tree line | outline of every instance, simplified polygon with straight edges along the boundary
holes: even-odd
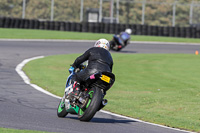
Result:
[[[125,24],[142,24],[142,18],[143,12],[145,13],[144,18],[144,24],[150,25],[167,26],[172,26],[172,24],[174,9],[175,7],[175,18],[176,26],[189,26],[191,22],[197,25],[200,21],[199,17],[200,13],[199,9],[200,5],[199,1],[194,1],[192,6],[192,0],[170,0],[166,1],[160,0],[146,0],[144,5],[144,0],[120,0],[119,5],[119,22]],[[61,21],[80,22],[80,14],[81,0],[54,0],[54,21]],[[50,20],[51,12],[51,0],[26,0],[26,4],[25,17],[27,19],[35,19]],[[0,0],[0,16],[20,18],[22,17],[22,8],[23,0]],[[86,21],[87,15],[87,10],[93,8],[99,8],[99,0],[84,0],[84,5],[83,20]],[[111,9],[110,11],[111,3],[108,1],[103,1],[102,8],[102,17],[111,17]],[[117,5],[115,0],[113,11],[115,19],[117,16]],[[191,6],[192,8],[192,19],[191,16]],[[145,5],[145,11],[143,9]]]

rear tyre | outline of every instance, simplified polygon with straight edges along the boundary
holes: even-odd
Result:
[[[66,116],[68,114],[65,108],[65,102],[62,101],[62,98],[58,106],[57,111],[57,116],[62,118]]]
[[[117,51],[119,51],[123,48],[117,48],[116,52]]]
[[[115,51],[119,51],[123,48],[118,48],[118,45],[114,43],[116,42],[112,41],[114,40],[110,41],[110,49]]]
[[[90,121],[96,113],[100,107],[100,105],[102,101],[102,93],[100,89],[98,88],[93,88],[89,90],[88,93],[90,97],[88,102],[86,108],[83,109],[79,109],[78,116],[79,120],[82,121]]]

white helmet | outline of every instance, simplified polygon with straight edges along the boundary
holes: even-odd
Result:
[[[130,35],[132,32],[132,30],[131,29],[127,29],[124,31]]]
[[[110,45],[108,41],[109,40],[104,39],[100,39],[97,41],[96,42],[94,46],[95,47],[100,47],[105,49],[109,51],[110,47]]]

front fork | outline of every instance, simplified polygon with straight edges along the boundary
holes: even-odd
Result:
[[[65,105],[66,110],[70,108],[69,94],[73,91],[72,85],[69,85],[69,86],[65,88],[64,96],[63,96],[61,100],[62,100],[62,105],[60,106],[64,106]]]

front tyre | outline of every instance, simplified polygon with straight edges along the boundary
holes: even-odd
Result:
[[[57,116],[63,118],[64,117],[68,114],[65,108],[65,102],[63,102],[62,98],[58,106],[57,111]]]
[[[98,88],[93,88],[88,91],[89,96],[90,96],[87,104],[85,108],[83,109],[80,108],[78,113],[78,117],[80,121],[90,121],[96,113],[98,110],[102,101],[102,93],[100,89]]]

